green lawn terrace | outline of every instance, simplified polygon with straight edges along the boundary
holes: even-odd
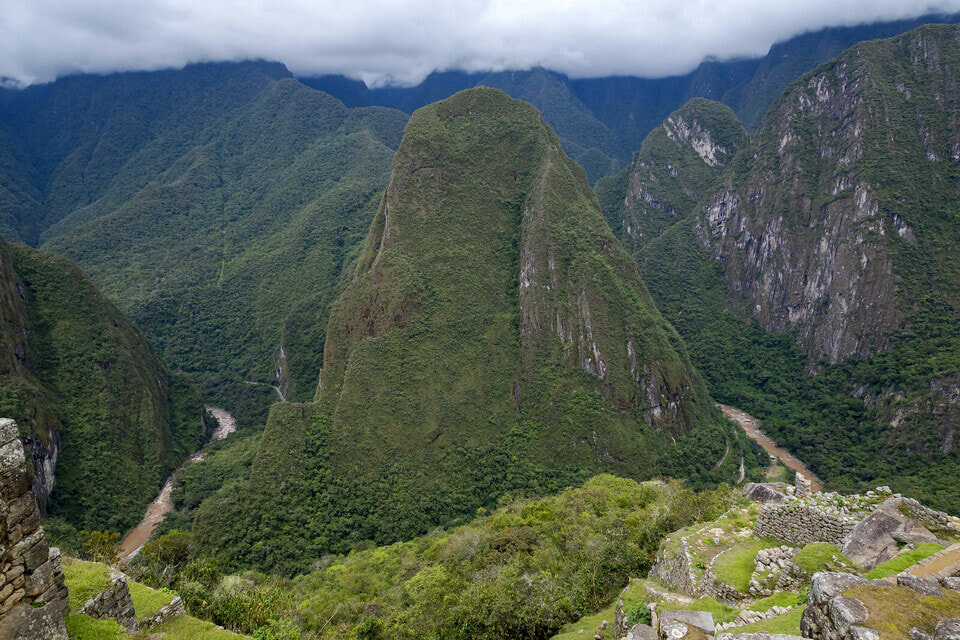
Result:
[[[69,594],[69,607],[65,620],[69,640],[127,640],[131,638],[145,638],[164,637],[168,640],[242,640],[247,637],[227,631],[209,622],[187,615],[183,610],[178,594],[169,590],[151,588],[123,577],[137,622],[136,626],[130,626],[130,621],[111,616],[106,611],[100,612],[91,610],[90,603],[95,602],[100,594],[109,593],[116,586],[118,573],[106,564],[65,557],[63,565],[65,581]],[[164,610],[173,613],[163,616]],[[115,601],[121,598],[111,598]]]

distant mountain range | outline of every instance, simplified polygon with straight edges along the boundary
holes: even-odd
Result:
[[[479,85],[495,87],[538,107],[560,138],[566,151],[585,168],[592,184],[603,175],[611,175],[630,162],[633,153],[639,149],[646,135],[672,112],[693,97],[705,97],[729,105],[749,130],[757,130],[767,109],[792,81],[812,68],[836,56],[857,42],[891,37],[927,23],[955,23],[960,21],[960,14],[933,14],[910,20],[823,29],[797,36],[773,46],[763,58],[728,61],[705,61],[687,75],[652,79],[626,76],[576,80],[545,69],[491,73],[469,73],[458,71],[433,72],[419,86],[368,89],[363,82],[336,75],[299,78],[303,83],[341,99],[348,106],[388,106],[408,113],[466,88]]]

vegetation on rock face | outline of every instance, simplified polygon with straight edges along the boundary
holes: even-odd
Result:
[[[191,383],[183,377],[169,372],[138,331],[126,318],[96,290],[90,280],[65,258],[17,244],[8,244],[0,239],[0,314],[4,318],[2,367],[0,371],[0,415],[16,419],[32,457],[35,492],[46,502],[49,513],[74,528],[122,530],[137,522],[169,472],[198,447],[206,436],[200,397]]]
[[[408,125],[381,206],[368,235],[352,282],[332,309],[316,405],[275,405],[246,489],[219,492],[200,509],[195,529],[203,544],[231,566],[248,562],[289,572],[326,553],[369,538],[380,543],[411,537],[493,503],[506,492],[553,492],[603,469],[638,478],[660,473],[689,478],[695,487],[719,479],[736,481],[745,438],[720,416],[687,358],[682,341],[656,311],[633,262],[610,233],[580,169],[566,155],[535,109],[494,89],[470,90],[417,112]],[[755,457],[746,456],[747,471],[755,469]]]
[[[798,80],[771,110],[757,137],[725,169],[723,189],[691,206],[682,199],[675,205],[678,221],[655,240],[635,249],[645,280],[660,309],[683,336],[714,397],[759,417],[767,434],[797,454],[821,479],[842,490],[887,483],[942,509],[960,509],[952,480],[960,471],[960,453],[953,442],[960,354],[955,292],[960,290],[960,269],[953,258],[960,239],[954,218],[958,172],[951,155],[953,106],[950,73],[960,61],[954,26],[927,26],[891,40],[865,43]],[[598,186],[609,220],[619,221],[628,180]],[[927,54],[938,57],[935,65],[920,63]],[[630,171],[645,176],[636,164]]]
[[[602,179],[595,188],[607,220],[614,232],[628,250],[635,255],[672,225],[684,218],[720,186],[724,168],[747,142],[747,133],[733,111],[721,104],[703,99],[692,99],[672,114],[646,138],[630,166],[615,176]]]

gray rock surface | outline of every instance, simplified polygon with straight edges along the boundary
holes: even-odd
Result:
[[[643,624],[637,624],[632,627],[626,636],[627,640],[658,640],[657,632],[651,626]]]
[[[897,577],[898,585],[910,588],[924,595],[931,596],[942,596],[943,594],[938,583],[927,578],[906,575],[902,575]]]
[[[933,635],[933,640],[960,640],[960,619],[951,619],[939,622]]]
[[[949,589],[956,591],[960,591],[960,577],[946,577],[942,582],[943,586]]]
[[[661,628],[663,630],[663,625],[672,622],[680,622],[703,631],[712,635],[714,631],[715,627],[712,613],[700,611],[680,610],[666,610],[659,613]]]
[[[865,518],[853,528],[842,548],[843,553],[861,567],[871,569],[895,556],[899,550],[898,539],[928,541],[937,540],[935,536],[917,520],[909,517],[900,511],[901,500],[897,498],[889,498],[872,514]]]
[[[769,504],[781,504],[786,502],[787,498],[785,494],[777,489],[777,485],[769,483],[747,483],[744,487],[742,494],[752,501]]]

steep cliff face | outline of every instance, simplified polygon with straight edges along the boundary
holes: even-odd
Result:
[[[87,277],[65,259],[21,245],[9,245],[0,238],[0,310],[3,320],[3,359],[0,371],[0,412],[19,421],[24,444],[31,459],[34,493],[46,503],[50,512],[80,527],[122,529],[136,522],[165,476],[198,446],[204,436],[200,398],[191,385],[178,376],[172,376],[130,322],[95,290]]]
[[[960,231],[951,221],[955,213],[960,152],[957,74],[960,69],[960,47],[955,26],[928,26],[887,41],[863,43],[797,81],[771,109],[752,148],[754,158],[747,173],[730,175],[728,187],[714,196],[697,223],[698,238],[724,266],[725,278],[746,313],[752,313],[768,331],[794,331],[801,346],[810,354],[811,368],[822,358],[834,363],[852,356],[864,357],[889,347],[892,333],[912,327],[911,315],[928,312],[929,289],[939,303],[955,309],[960,272],[946,254],[956,250]]]
[[[636,256],[647,243],[659,236],[670,226],[692,214],[695,207],[718,187],[724,169],[747,141],[747,133],[731,109],[719,103],[696,97],[673,113],[647,137],[628,168],[615,177],[603,179],[597,183],[596,190],[611,228],[628,250]]]
[[[643,277],[664,314],[682,335],[716,398],[749,411],[764,421],[764,430],[795,453],[832,486],[850,489],[883,482],[918,495],[942,508],[958,509],[957,493],[948,488],[960,467],[956,443],[956,372],[960,367],[960,326],[958,314],[960,228],[956,215],[960,183],[958,144],[960,44],[955,26],[927,26],[889,40],[863,43],[800,79],[773,105],[761,129],[725,168],[715,189],[691,207],[689,199],[657,195],[662,208],[678,211],[678,222],[636,249]],[[620,221],[627,199],[627,183],[597,185],[609,221]]]
[[[500,495],[519,491],[529,495],[555,490],[603,470],[640,478],[659,473],[688,477],[694,483],[738,477],[741,454],[750,450],[743,436],[720,418],[678,335],[658,313],[640,277],[638,266],[609,231],[581,168],[565,155],[557,138],[535,108],[494,89],[476,87],[416,112],[406,127],[379,210],[370,227],[353,278],[331,310],[315,406],[275,405],[246,488],[223,491],[202,508],[195,528],[201,543],[229,564],[259,563],[285,570],[298,569],[312,557],[349,548],[349,542],[370,539],[383,543],[408,537],[493,505]],[[271,536],[270,544],[248,549],[259,533]],[[270,478],[269,500],[257,478]],[[756,461],[747,454],[748,473]]]

